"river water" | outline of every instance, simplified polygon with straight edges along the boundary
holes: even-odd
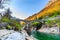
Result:
[[[45,33],[37,31],[33,31],[35,32],[32,32],[32,36],[35,38],[37,39],[35,40],[60,40],[60,34],[55,34],[49,33]],[[22,33],[16,32],[5,36],[2,38],[0,39],[5,40],[25,40],[25,37]]]
[[[60,40],[60,34],[58,34],[46,33],[35,31],[32,35],[38,40]]]

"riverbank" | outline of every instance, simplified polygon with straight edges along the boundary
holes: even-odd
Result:
[[[27,40],[25,39],[30,40],[35,40],[37,39],[33,37],[34,34],[30,36],[29,36],[25,30],[23,30],[20,32],[12,30],[2,29],[0,31],[0,39],[3,40]],[[47,33],[51,34],[49,33],[59,34],[59,27],[52,27],[50,28],[42,28],[37,31],[41,32],[39,33],[44,33],[49,34]],[[38,35],[42,36],[40,34]],[[48,34],[47,36],[49,36]],[[36,35],[37,35],[37,34],[36,33]],[[39,38],[40,38],[40,37],[39,36]]]
[[[36,39],[32,36],[30,36],[25,32],[27,31],[22,31],[22,33],[12,30],[11,30],[4,29],[0,30],[0,39],[3,40],[26,40],[26,39],[30,40],[34,40]],[[17,36],[18,36],[18,37],[17,38]]]
[[[0,31],[0,37],[1,37],[8,34],[10,34],[16,32],[12,30],[2,29]]]
[[[52,28],[46,27],[48,28],[42,28],[37,31],[41,32],[50,33],[60,34],[59,29],[59,27],[50,27]]]
[[[36,40],[36,38],[35,38],[31,35],[30,37],[25,30],[22,30],[21,32],[25,37],[26,39],[31,40]]]

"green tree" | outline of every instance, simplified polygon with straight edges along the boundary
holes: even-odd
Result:
[[[42,23],[40,22],[33,22],[32,25],[37,29],[35,30],[39,30],[42,26]]]
[[[9,8],[8,8],[4,15],[4,17],[6,17],[10,19],[11,17],[11,12]]]

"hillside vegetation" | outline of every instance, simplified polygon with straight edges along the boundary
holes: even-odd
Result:
[[[0,25],[2,25],[7,29],[19,30],[21,29],[21,25],[20,24],[18,20],[17,22],[18,19],[11,16],[11,13],[9,8],[7,11],[2,17],[0,21]],[[5,27],[5,25],[6,25],[6,26]]]
[[[53,14],[53,12],[58,11],[60,11],[60,0],[56,0],[54,3],[53,1],[50,5],[46,4],[49,5],[36,14],[33,15],[25,19],[26,20],[34,20],[38,19],[42,17],[46,17],[45,16]]]

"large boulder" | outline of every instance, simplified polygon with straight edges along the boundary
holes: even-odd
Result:
[[[1,23],[0,24],[0,28],[6,28],[8,24],[9,23],[3,22]]]

